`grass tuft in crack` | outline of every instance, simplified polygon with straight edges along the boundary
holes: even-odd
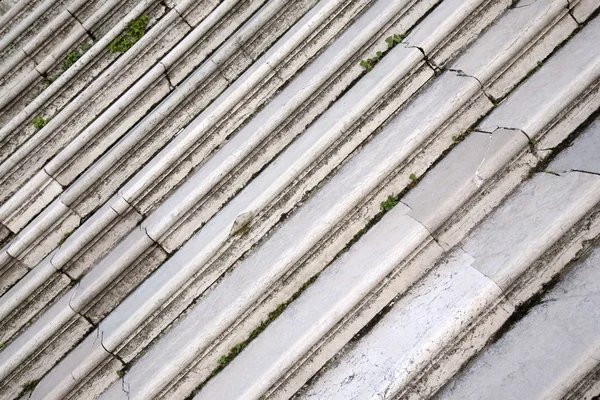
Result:
[[[270,312],[265,320],[262,321],[259,326],[253,330],[245,341],[239,343],[229,350],[227,354],[219,358],[217,367],[213,370],[209,376],[194,392],[192,396],[200,390],[212,378],[229,364],[236,357],[255,339],[277,318],[281,315],[290,304],[294,301],[309,287],[316,281],[320,274],[318,273],[314,275],[307,281],[287,300],[283,303],[279,304],[276,309]]]
[[[22,386],[22,390],[20,394],[16,398],[20,398],[23,396],[27,393],[32,393],[35,389],[37,385],[40,381],[40,379],[36,379],[38,380],[33,380],[26,383]]]
[[[41,130],[48,122],[48,120],[43,118],[42,116],[37,116],[32,121],[34,126],[37,130]]]
[[[395,195],[391,195],[389,196],[388,196],[387,200],[381,203],[381,211],[388,211],[392,209],[400,202],[399,198],[394,196]]]
[[[70,52],[65,57],[62,68],[63,72],[70,68],[80,58],[92,47],[91,43],[85,42],[80,48]]]
[[[365,68],[366,72],[370,72],[377,63],[393,48],[397,45],[401,43],[406,36],[406,34],[399,35],[395,34],[385,39],[388,44],[388,49],[384,52],[378,51],[375,57],[366,59],[367,60],[361,60],[360,65]]]
[[[132,46],[144,36],[147,26],[149,17],[146,13],[136,19],[128,23],[126,32],[113,40],[109,46],[109,51],[114,54],[123,54],[129,50]]]

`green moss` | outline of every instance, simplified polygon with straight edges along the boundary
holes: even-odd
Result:
[[[34,118],[32,122],[33,122],[34,127],[38,130],[42,129],[48,122],[48,120],[44,119],[42,116],[38,116]]]
[[[92,47],[92,44],[86,42],[79,48],[67,54],[64,61],[63,62],[63,72],[67,70],[68,69]]]
[[[23,385],[21,393],[17,396],[18,398],[21,397],[27,393],[29,393],[33,392],[40,380],[41,379],[36,379],[38,380],[34,380],[30,381]]]
[[[389,196],[388,196],[387,200],[381,203],[381,210],[384,211],[388,211],[394,208],[399,202],[399,198],[392,195],[391,195]]]
[[[4,349],[6,347],[6,343],[4,342],[0,342],[0,350]]]
[[[127,26],[127,31],[112,41],[109,47],[109,52],[116,54],[123,54],[129,50],[136,42],[144,36],[147,27],[149,16],[145,14],[134,20],[129,22]]]

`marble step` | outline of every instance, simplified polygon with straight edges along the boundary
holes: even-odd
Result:
[[[22,111],[8,122],[0,131],[0,137],[4,137],[3,158],[0,166],[3,176],[1,184],[3,203],[34,175],[44,173],[46,178],[57,176],[56,168],[65,164],[67,160],[53,168],[42,168],[50,159],[67,146],[80,149],[90,142],[103,150],[112,144],[155,103],[168,94],[173,88],[160,61],[169,54],[183,57],[196,40],[205,40],[209,52],[217,47],[256,10],[243,1],[239,7],[244,11],[224,29],[221,17],[238,2],[223,3],[217,10],[210,2],[203,7],[207,19],[193,31],[189,24],[173,9],[163,16],[166,10],[159,2],[146,1],[140,3],[107,34],[102,37],[95,45]],[[109,51],[109,44],[126,28],[127,22],[145,13],[149,16],[149,30],[130,50],[120,56]],[[36,132],[30,121],[36,115],[42,115],[49,120],[46,126]],[[94,154],[87,151],[84,155],[91,158],[88,164],[103,153]],[[66,186],[68,182],[58,178],[58,184]],[[121,100],[111,105],[117,97]],[[221,26],[221,33],[214,25]]]
[[[448,253],[426,277],[399,298],[381,320],[367,333],[350,346],[301,393],[297,398],[344,398],[348,396],[392,398],[427,398],[460,368],[477,349],[482,347],[514,312],[512,293],[517,285],[533,285],[527,273],[536,260],[543,256],[554,244],[593,209],[600,199],[597,175],[571,172],[558,177],[547,173],[535,174],[531,180],[527,181],[497,210],[463,242]],[[423,380],[423,374],[431,378],[424,387],[416,385],[415,381]]]
[[[119,259],[121,259],[127,262],[129,262],[126,260],[131,260],[131,258],[136,256],[130,254],[127,258],[123,258],[120,254],[122,254],[124,249],[128,248],[126,247],[128,246],[121,246],[120,244],[119,248],[116,248],[116,251],[113,252],[114,256],[110,256],[102,262],[106,262],[111,263],[111,259],[115,260]],[[94,276],[87,275],[85,276],[90,276],[91,279],[85,278],[87,283],[88,282],[93,282]],[[100,265],[97,269],[97,271],[103,273],[102,271],[105,268]],[[78,300],[76,301],[81,301],[82,297],[78,295]],[[86,291],[82,291],[82,293],[86,293]],[[91,293],[90,291],[86,296]],[[129,244],[132,241],[128,241]],[[117,259],[114,259],[114,257],[117,257]],[[131,253],[131,251],[128,252]],[[146,237],[148,236],[143,236]]]
[[[19,290],[23,288],[21,287],[19,287]],[[36,281],[39,282],[39,280]],[[17,297],[18,297],[18,296],[17,295]]]
[[[501,338],[482,350],[466,368],[445,385],[435,398],[447,399],[470,398],[474,399],[513,398],[521,396],[529,398],[582,398],[594,383],[594,374],[598,369],[599,363],[597,355],[600,348],[600,327],[598,323],[598,286],[596,278],[599,272],[600,252],[596,243],[587,255],[560,276],[560,280],[537,301],[517,323],[513,324]],[[593,154],[598,148],[600,137],[600,120],[596,120],[571,146],[562,152],[548,167],[547,171],[560,171],[561,177],[576,171],[600,174],[600,161]]]
[[[402,286],[407,287],[430,267],[417,261],[410,261],[411,268],[406,267],[408,255],[415,257],[412,253],[422,242],[432,241],[429,231],[434,234],[464,204],[479,191],[485,192],[485,182],[491,180],[521,153],[528,153],[529,140],[522,132],[500,129],[491,134],[473,132],[444,158],[401,202],[346,253],[322,273],[317,281],[297,300],[229,366],[212,380],[200,393],[198,398],[257,398],[268,392],[271,397],[285,396],[298,388],[298,370],[309,377],[322,366],[327,345],[340,348],[343,343],[338,336],[352,337],[361,326],[356,327],[360,307],[372,315],[377,312],[368,297],[375,297],[374,288],[389,278],[391,272],[396,268],[396,275],[402,276]],[[509,108],[514,119],[540,120],[538,125],[549,124],[563,110],[547,107],[557,99],[561,99],[563,109],[589,86],[589,74],[587,82],[573,82],[570,76],[557,81],[556,75],[571,60],[573,48],[567,45],[567,49],[553,58],[502,105],[498,109]],[[525,99],[547,113],[537,115],[522,107],[518,109],[511,106]],[[345,324],[354,326],[354,333],[339,334],[346,327],[338,322],[343,319],[348,320]],[[581,161],[585,164],[591,162],[594,146],[584,146],[591,149]],[[435,244],[436,254],[441,255],[448,243]],[[548,81],[556,82],[551,91],[543,92],[538,88],[547,86]],[[577,68],[584,70],[590,60],[583,57]],[[590,47],[581,46],[581,57]],[[491,27],[488,35],[500,35]],[[489,209],[492,201],[485,199]],[[587,41],[590,45],[594,40],[588,37]],[[357,308],[361,300],[366,302]],[[479,40],[486,41],[485,35]],[[542,132],[538,129],[536,137]],[[504,195],[510,190],[505,188]]]
[[[61,267],[68,263],[70,259],[76,255],[87,242],[91,240],[90,235],[94,235],[98,230],[106,227],[110,222],[110,217],[113,221],[118,216],[114,210],[127,210],[116,204],[112,204],[112,207],[104,207],[89,220],[69,238],[65,242],[58,251],[52,258],[52,264],[57,267]],[[123,245],[112,252],[116,254],[124,251],[129,253],[142,252],[153,243],[146,241],[138,244],[145,244],[141,247],[131,247]],[[282,96],[285,100],[286,96],[296,96],[295,91],[304,86],[300,85],[291,84],[286,90]],[[168,213],[172,203],[166,203],[161,206],[157,212],[151,215],[169,215]],[[141,231],[138,230],[129,235],[133,238],[129,241],[135,242],[140,236]],[[314,71],[311,66],[304,76],[310,76]],[[188,191],[188,184],[178,190],[183,193]],[[327,57],[333,56],[338,57],[334,52],[329,52]],[[3,308],[3,316],[6,312],[10,312],[10,308]],[[103,264],[96,269],[104,270]],[[265,110],[269,113],[271,109],[268,106]],[[8,296],[14,299],[21,298],[16,296]],[[300,91],[299,96],[303,96],[306,94]],[[317,63],[315,67],[320,68],[321,64]],[[31,284],[30,291],[36,288]],[[27,285],[18,285],[21,289]],[[385,6],[385,1],[380,3]],[[40,281],[32,280],[31,283]],[[11,304],[16,305],[16,300]],[[339,43],[345,46],[341,40]],[[325,64],[329,63],[325,58]],[[359,24],[358,28],[363,29]],[[158,217],[153,219],[157,221]],[[142,228],[147,229],[144,225]]]
[[[99,74],[119,56],[108,50],[110,43],[126,29],[126,23],[144,13],[149,16],[147,29],[164,16],[166,9],[159,1],[138,2],[134,0],[116,3],[112,0],[103,4],[91,3],[84,9],[75,10],[70,6],[24,46],[22,50],[4,63],[0,72],[8,72],[1,80],[0,103],[0,138],[1,136],[0,160],[5,161],[17,147],[36,134],[38,130],[32,123],[33,119],[38,116],[50,120]],[[77,52],[80,56],[76,63],[67,68],[66,61],[68,57],[72,57]]]
[[[327,230],[346,212],[352,208],[355,194],[359,198],[372,189],[371,185],[377,184],[377,175],[391,169],[385,162],[386,158],[382,154],[398,146],[389,147],[389,141],[399,139],[392,134],[397,126],[411,126],[410,118],[420,114],[421,108],[442,110],[439,115],[433,115],[428,127],[432,130],[459,107],[460,102],[469,99],[454,95],[459,105],[444,101],[443,90],[451,88],[474,93],[480,88],[473,78],[473,87],[469,81],[450,72],[442,75],[430,89],[424,93],[422,101],[404,111],[409,119],[397,118],[386,127],[388,134],[376,138],[360,153],[351,160],[352,169],[341,169],[321,191],[316,194],[257,250],[244,260],[189,312],[186,318],[175,327],[135,364],[124,377],[126,385],[130,387],[141,385],[139,371],[145,371],[149,368],[165,368],[164,364],[156,364],[156,360],[166,355],[179,365],[187,365],[191,360],[191,349],[199,353],[215,338],[246,309],[247,305],[261,297],[261,290],[265,290],[278,279],[287,267],[291,267],[318,239]],[[146,292],[156,292],[156,285],[151,286],[153,281],[165,285],[169,264],[178,267],[178,275],[170,279],[182,279],[182,262],[187,246],[194,251],[194,257],[198,260],[198,244],[208,242],[200,239],[210,223],[206,226],[152,276],[117,309],[117,313],[131,302],[130,309],[139,312],[141,304],[133,303],[135,297],[142,298]],[[299,237],[300,230],[304,239],[300,242],[296,239],[294,248],[276,248],[288,242],[290,237]],[[419,143],[418,134],[424,134],[417,130],[412,145],[400,147],[402,152],[411,152]],[[192,332],[190,323],[199,319],[206,321],[201,335],[197,328]],[[169,345],[176,342],[188,343],[186,355]],[[116,396],[120,390],[115,383],[107,396]],[[395,153],[389,159],[391,163],[402,159],[402,154]],[[103,336],[107,338],[105,345],[111,348],[108,330],[103,330]],[[213,321],[209,315],[204,316],[204,312],[219,316],[219,322]],[[250,278],[255,282],[251,287],[246,283]],[[361,176],[367,169],[371,175]],[[331,207],[335,198],[337,203],[336,207]],[[168,375],[164,379],[171,380],[173,375]],[[256,275],[264,269],[264,276]],[[353,190],[346,185],[355,184]],[[341,202],[341,192],[345,193]],[[379,165],[373,165],[376,159]],[[260,289],[256,283],[260,281]],[[307,204],[319,206],[311,207]]]

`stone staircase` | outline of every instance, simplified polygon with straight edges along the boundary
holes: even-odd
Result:
[[[596,265],[599,195],[600,20],[598,0],[337,0],[76,1],[72,3],[17,1],[0,18],[12,22],[0,31],[0,322],[0,398],[69,399],[448,398],[579,398],[599,395]]]

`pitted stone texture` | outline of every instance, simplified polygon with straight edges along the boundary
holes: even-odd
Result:
[[[531,399],[563,398],[569,388],[577,384],[585,373],[598,365],[599,361],[592,358],[600,346],[600,254],[600,250],[597,246],[588,257],[577,265],[550,291],[514,327],[476,359],[468,368],[445,387],[437,398],[442,399]]]

